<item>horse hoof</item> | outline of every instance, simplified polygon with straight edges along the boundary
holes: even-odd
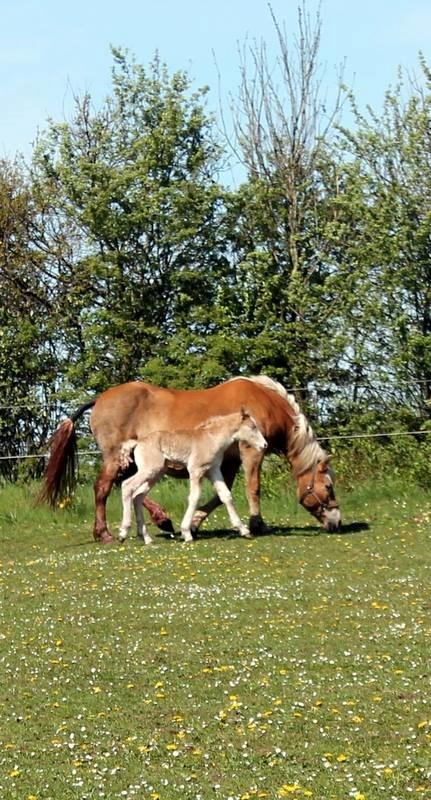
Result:
[[[158,524],[159,529],[163,531],[168,533],[175,534],[175,530],[174,528],[171,520],[167,518],[159,523]]]
[[[271,530],[259,515],[250,517],[250,530],[252,534],[265,534],[270,532]]]
[[[96,542],[103,545],[109,545],[114,544],[116,540],[114,538],[109,532],[104,532],[99,535],[94,537]]]

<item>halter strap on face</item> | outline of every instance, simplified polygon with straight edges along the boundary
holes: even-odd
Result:
[[[318,507],[315,513],[318,514],[328,509],[332,509],[339,508],[339,505],[335,499],[333,500],[330,499],[327,503],[323,503],[314,490],[314,486],[317,469],[319,462],[316,462],[313,467],[311,483],[307,485],[305,489],[300,498],[301,506],[306,497],[311,495],[318,502]]]

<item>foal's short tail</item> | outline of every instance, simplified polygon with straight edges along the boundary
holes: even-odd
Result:
[[[135,439],[129,439],[121,444],[119,457],[120,461],[120,468],[126,471],[133,461],[132,455],[132,451],[136,446],[139,440]]]
[[[38,498],[38,502],[45,502],[54,507],[63,497],[70,496],[76,486],[77,462],[77,441],[75,429],[75,423],[85,411],[94,406],[96,399],[84,403],[72,416],[59,425],[47,444],[50,450],[50,456],[45,470],[42,489]]]

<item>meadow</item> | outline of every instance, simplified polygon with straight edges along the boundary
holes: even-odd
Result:
[[[224,510],[217,511],[191,546],[151,530],[157,545],[147,548],[135,539],[105,549],[91,540],[93,504],[90,485],[80,487],[73,505],[56,511],[34,506],[35,487],[3,486],[0,490],[1,609],[0,614],[0,796],[6,800],[122,800],[253,800],[257,798],[398,800],[431,798],[430,564],[431,506],[429,494],[402,481],[364,484],[356,489],[337,487],[344,521],[342,533],[327,534],[297,504],[292,485],[283,480],[264,488],[263,514],[274,530],[247,542],[230,533]],[[179,523],[185,500],[185,483],[168,481],[154,491]],[[119,530],[120,504],[117,490],[107,508],[113,531]],[[246,508],[239,482],[236,499],[243,516]]]

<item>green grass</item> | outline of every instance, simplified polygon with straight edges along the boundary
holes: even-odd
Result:
[[[268,522],[279,526],[271,534],[246,541],[226,534],[226,515],[220,510],[208,523],[201,539],[189,547],[156,534],[157,547],[147,549],[133,538],[123,546],[102,547],[92,542],[92,499],[89,487],[79,491],[75,508],[56,513],[32,505],[30,492],[13,486],[0,489],[1,618],[0,623],[0,794],[2,798],[142,800],[291,798],[391,800],[431,797],[430,582],[431,506],[429,495],[409,486],[374,483],[340,495],[345,526],[342,534],[326,534],[297,506],[291,486],[287,499],[279,485],[265,486],[264,514]],[[184,484],[168,482],[157,490],[178,525],[184,505]],[[109,503],[109,516],[119,528],[120,508],[118,491]],[[244,499],[241,492],[237,503],[244,514]]]

